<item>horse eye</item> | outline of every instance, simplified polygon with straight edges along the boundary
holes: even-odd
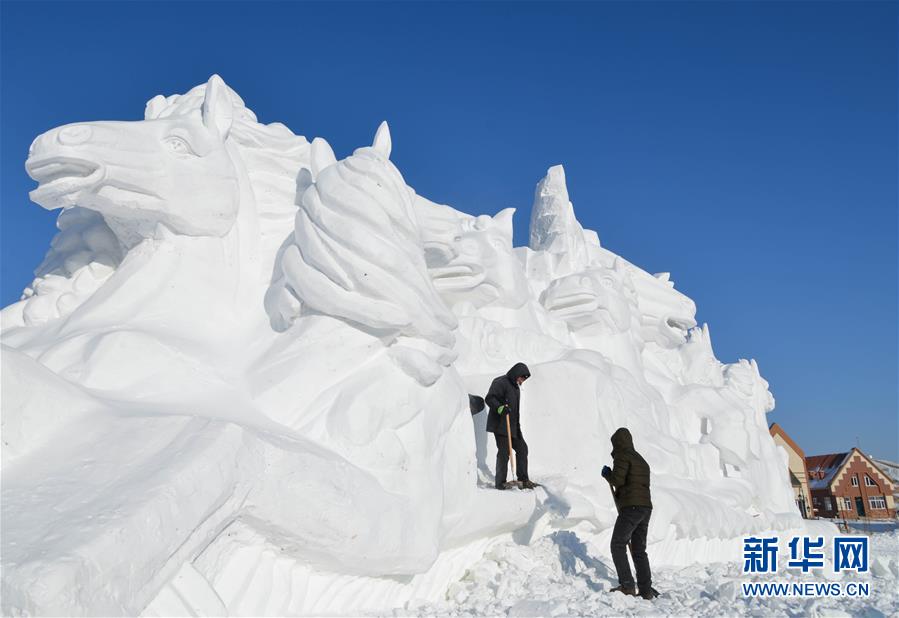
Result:
[[[164,139],[164,143],[174,154],[188,156],[197,156],[186,140],[177,136],[170,136]]]

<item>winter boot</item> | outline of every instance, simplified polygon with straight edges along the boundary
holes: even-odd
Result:
[[[639,592],[639,596],[646,600],[652,600],[659,596],[659,592],[650,586],[648,589],[641,589]]]
[[[525,480],[520,482],[520,484],[521,488],[526,489],[534,489],[538,485],[529,480]]]
[[[637,596],[637,592],[634,586],[626,586],[620,585],[611,589],[610,592],[620,592],[626,595],[631,596]]]

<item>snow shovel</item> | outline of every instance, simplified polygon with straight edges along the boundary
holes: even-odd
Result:
[[[507,432],[507,436],[509,452],[509,456],[511,464],[511,475],[513,479],[517,479],[517,474],[515,453],[512,446],[511,430],[509,414],[507,410],[505,417]],[[506,484],[509,485],[513,485],[520,488],[520,484],[517,480],[513,480]]]
[[[484,409],[485,403],[484,398],[475,395],[469,394],[469,399],[470,411],[473,416],[480,413]]]
[[[608,484],[613,498],[614,503],[616,507],[616,512],[620,513],[620,508],[617,496],[615,492],[615,489],[610,480],[606,478]],[[628,542],[628,547],[630,551],[631,557],[636,566],[636,561],[634,555],[634,551],[631,541]],[[661,595],[655,588],[651,587],[651,590],[654,596],[657,597]]]

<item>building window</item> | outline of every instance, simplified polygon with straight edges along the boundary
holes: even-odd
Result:
[[[869,487],[875,487],[877,486],[875,482],[866,474],[865,477],[865,485]]]
[[[869,504],[871,509],[885,509],[886,505],[885,500],[883,496],[874,496],[869,498]]]
[[[832,502],[830,497],[825,497],[824,500],[824,509],[827,511],[832,511],[833,507]]]
[[[851,485],[856,488],[859,484],[858,477],[858,475],[853,475],[851,479]]]
[[[844,505],[844,510],[849,511],[853,510],[853,503],[851,499],[847,497],[843,497]]]

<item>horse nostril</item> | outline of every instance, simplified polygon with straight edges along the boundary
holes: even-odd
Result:
[[[58,141],[64,145],[75,145],[80,144],[88,140],[91,136],[91,128],[87,125],[73,125],[61,129],[58,135]]]

